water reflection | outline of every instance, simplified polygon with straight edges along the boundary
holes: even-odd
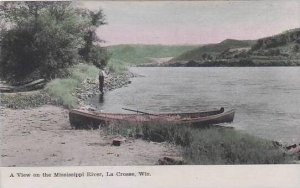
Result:
[[[99,95],[99,101],[98,99],[99,104],[103,104],[104,102],[104,94],[102,93],[100,94]]]

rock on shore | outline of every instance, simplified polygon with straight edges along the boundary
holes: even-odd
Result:
[[[59,104],[56,99],[51,97],[44,89],[40,89],[42,90],[38,90],[26,92],[20,92],[1,94],[0,101],[1,106],[4,106],[9,108],[18,109],[24,109],[28,108],[41,106],[47,104],[52,104],[56,105]],[[100,93],[99,88],[99,83],[98,78],[91,79],[87,78],[82,82],[80,87],[76,88],[75,92],[71,94],[78,99],[79,107],[84,107],[90,104],[86,104],[87,99],[96,95]],[[105,78],[104,90],[105,92],[122,87],[130,83],[130,78],[136,76],[130,72],[126,72],[121,74],[112,73],[108,74]]]
[[[91,97],[96,96],[94,95],[100,94],[99,87],[99,83],[98,78],[94,78],[96,79],[87,79],[83,81],[82,86],[81,88],[77,88],[76,91],[75,95],[78,99],[78,102],[80,106],[90,105],[86,104],[86,100]],[[130,78],[134,77],[135,75],[130,72],[126,72],[121,74],[112,73],[108,74],[105,78],[104,85],[104,92],[110,91],[114,89],[120,88],[126,85],[131,83]]]

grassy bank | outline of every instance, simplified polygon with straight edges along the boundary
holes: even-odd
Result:
[[[82,82],[87,79],[95,80],[97,78],[99,70],[94,66],[85,64],[79,64],[69,69],[70,75],[66,78],[62,78],[55,79],[48,83],[45,88],[46,91],[57,104],[62,105],[68,108],[72,108],[77,106],[78,105],[78,101],[76,95],[76,89],[82,87]]]
[[[75,108],[85,104],[85,101],[89,98],[94,96],[99,93],[98,84],[99,69],[92,65],[83,64],[79,64],[74,66],[68,70],[68,75],[63,78],[58,78],[54,79],[47,83],[44,89],[35,91],[14,93],[6,93],[0,94],[0,104],[7,107],[17,109],[21,109],[42,106],[40,105],[49,104],[63,106],[66,108]],[[107,91],[122,87],[130,83],[129,79],[134,76],[132,73],[126,72],[109,73],[105,79],[104,90]]]
[[[1,93],[0,96],[0,105],[6,106],[6,107],[14,109],[23,109],[35,107],[38,107],[45,104],[51,104],[51,97],[44,91],[36,91],[32,92],[28,92],[22,93],[24,92],[16,93],[5,93],[7,94]]]
[[[94,80],[97,79],[98,74],[98,70],[95,66],[84,64],[78,64],[68,70],[69,74],[66,78],[59,78],[51,80],[45,87],[43,90],[25,92],[1,94],[0,103],[10,108],[19,109],[29,108],[33,107],[37,107],[46,104],[51,104],[62,105],[68,108],[72,108],[78,106],[78,99],[76,95],[77,90],[84,86],[83,83],[86,79]]]
[[[289,163],[292,157],[283,153],[283,151],[271,141],[266,140],[237,131],[233,129],[216,127],[203,129],[174,125],[152,125],[136,126],[128,125],[112,124],[106,130],[108,134],[120,134],[124,136],[129,136],[129,137],[138,135],[143,137],[143,139],[159,142],[164,142],[164,141],[176,144],[182,146],[182,150],[184,159],[187,164],[278,164]]]

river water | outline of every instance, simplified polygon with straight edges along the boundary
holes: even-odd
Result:
[[[208,110],[222,107],[236,109],[234,122],[224,126],[231,126],[235,128],[260,137],[279,141],[287,143],[300,143],[300,67],[201,67],[197,68],[169,67],[160,68],[154,67],[148,68],[131,68],[132,72],[141,76],[132,78],[132,83],[125,87],[106,93],[100,101],[98,97],[92,99],[93,104],[97,105],[100,109],[106,112],[123,112],[122,107],[149,112],[188,112]]]

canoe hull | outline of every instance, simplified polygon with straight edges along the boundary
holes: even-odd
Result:
[[[76,129],[97,129],[110,123],[122,123],[140,125],[163,124],[175,124],[192,126],[201,127],[207,126],[224,123],[229,123],[233,121],[235,112],[234,110],[224,112],[223,107],[219,110],[203,112],[189,113],[179,113],[157,114],[120,114],[104,113],[87,111],[79,110],[71,110],[69,113],[69,118],[71,126]]]
[[[234,109],[229,111],[225,112],[224,113],[212,116],[209,116],[204,119],[198,120],[199,121],[192,122],[192,126],[204,126],[215,125],[225,123],[229,123],[233,122],[234,117],[235,113]]]

